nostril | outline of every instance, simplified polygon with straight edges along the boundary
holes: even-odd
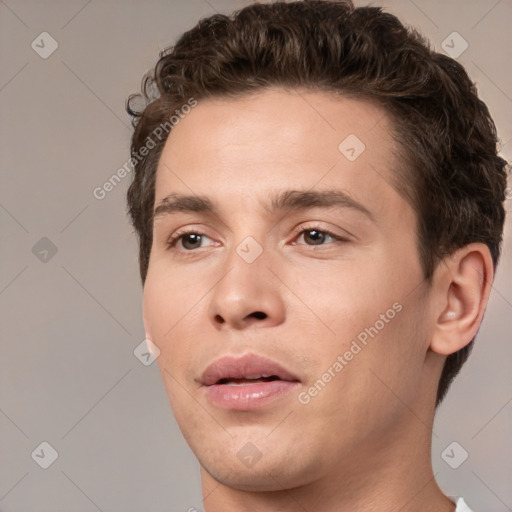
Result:
[[[267,315],[263,312],[258,311],[251,314],[251,316],[253,316],[259,319],[263,319],[266,318]]]

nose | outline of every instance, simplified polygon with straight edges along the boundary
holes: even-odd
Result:
[[[252,262],[243,258],[234,248],[225,262],[225,274],[214,287],[210,298],[209,311],[210,320],[218,330],[229,329],[235,329],[239,330],[254,327],[267,327],[279,325],[285,321],[285,308],[280,281],[275,275],[275,270],[271,271],[269,267],[271,259],[265,250]]]

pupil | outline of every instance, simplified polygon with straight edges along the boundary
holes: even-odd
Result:
[[[200,240],[200,235],[196,234],[188,234],[184,241],[188,245],[191,240],[191,245],[197,244]]]
[[[317,230],[308,230],[309,236],[312,240],[316,242],[321,241],[319,242],[323,241],[324,237],[324,234],[321,232]],[[314,236],[310,236],[312,233],[313,235]]]

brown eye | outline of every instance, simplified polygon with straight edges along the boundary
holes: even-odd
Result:
[[[197,248],[201,246],[201,241],[202,235],[201,235],[197,233],[188,233],[186,234],[181,236],[182,240],[182,246],[186,249],[188,250]]]
[[[312,241],[314,245],[318,245],[323,243],[325,240],[326,236],[330,236],[325,233],[321,231],[313,229],[314,230],[308,230],[304,231],[305,235],[303,239],[308,240],[308,239]]]
[[[196,249],[203,247],[202,243],[204,239],[210,239],[206,235],[192,231],[187,232],[180,232],[176,233],[168,240],[167,245],[170,250],[176,249],[190,252]],[[181,242],[180,246],[177,249],[176,246]]]
[[[299,238],[303,236],[306,245],[310,245],[314,246],[325,245],[325,242],[340,241],[341,239],[340,237],[326,230],[322,230],[314,228],[307,229],[303,229],[299,234]]]

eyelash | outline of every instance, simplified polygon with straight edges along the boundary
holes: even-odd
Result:
[[[306,226],[301,225],[295,230],[295,234],[299,236],[304,233],[310,231],[317,231],[333,238],[336,242],[340,242],[342,243],[347,241],[347,239],[338,235],[327,229],[321,229],[317,226]],[[168,239],[166,243],[168,250],[177,250],[176,246],[180,239],[188,235],[193,234],[201,236],[208,236],[203,233],[193,230],[184,230],[177,232]],[[313,245],[301,244],[313,248],[321,247],[328,244]],[[196,250],[178,249],[189,253],[194,252]]]

